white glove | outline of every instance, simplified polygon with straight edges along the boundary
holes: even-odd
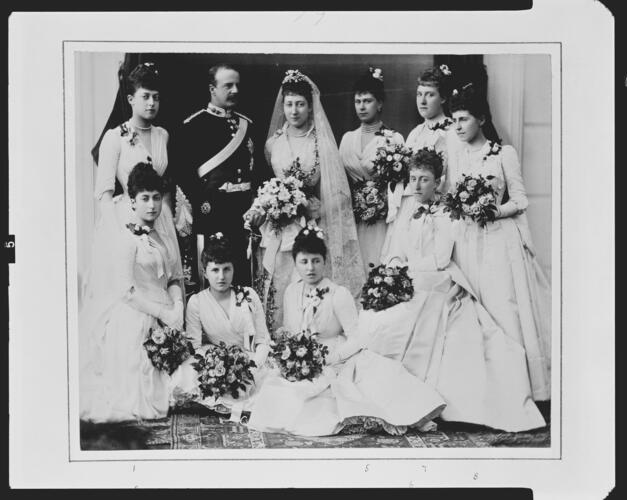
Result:
[[[258,368],[262,366],[265,362],[267,358],[268,354],[270,350],[269,346],[265,344],[258,344],[252,359],[255,363]]]
[[[184,317],[183,312],[183,305],[182,301],[176,301],[172,307],[162,309],[159,314],[159,319],[168,326],[176,330],[182,330],[183,326]]]

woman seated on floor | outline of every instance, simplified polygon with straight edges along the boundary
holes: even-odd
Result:
[[[186,331],[197,354],[202,354],[209,345],[218,345],[222,342],[227,346],[239,346],[257,366],[253,370],[256,385],[262,378],[264,372],[262,368],[269,351],[270,336],[265,321],[265,315],[258,294],[250,287],[233,287],[234,266],[232,259],[234,253],[228,240],[221,232],[211,235],[201,257],[204,273],[209,285],[205,290],[191,296],[187,304],[186,319]],[[198,373],[193,366],[197,359],[193,357],[185,362],[173,376],[172,387],[172,404],[180,404],[193,400],[218,412],[228,414],[236,405],[238,414],[246,408],[254,391],[255,383],[236,399],[226,395],[215,398],[211,396],[202,398],[199,387]]]
[[[379,427],[392,434],[403,434],[410,425],[423,430],[435,428],[431,419],[440,414],[445,405],[438,393],[406,370],[400,362],[382,356],[366,349],[354,342],[347,343],[347,339],[357,335],[358,313],[349,289],[334,283],[324,276],[327,249],[321,228],[309,225],[300,231],[293,244],[292,255],[300,279],[287,287],[284,297],[284,328],[293,335],[316,333],[318,341],[328,348],[327,365],[314,380],[287,380],[277,368],[267,375],[260,387],[251,408],[249,427],[266,432],[283,432],[300,435],[319,436],[337,434],[347,425],[358,423],[370,428]],[[301,365],[305,371],[310,367]]]

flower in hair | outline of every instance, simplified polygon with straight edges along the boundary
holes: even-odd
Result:
[[[158,71],[155,67],[154,69],[155,64],[152,62],[146,62],[141,64],[144,65],[142,66],[152,69],[156,76],[158,73]]]
[[[453,89],[452,94],[453,95],[455,96],[459,94],[459,91],[457,89]]]
[[[210,236],[210,239],[221,240],[224,236],[222,232],[218,232]]]
[[[296,69],[297,70],[287,70],[285,74],[285,76],[282,82],[282,84],[289,83],[295,83],[303,81],[307,81],[305,75],[300,72],[300,71]]]
[[[371,72],[371,76],[376,79],[383,81],[383,77],[381,68],[372,68],[373,67],[369,68],[369,70]]]
[[[447,65],[443,64],[439,66],[439,68],[442,73],[447,76],[449,76],[451,75],[451,71]]]

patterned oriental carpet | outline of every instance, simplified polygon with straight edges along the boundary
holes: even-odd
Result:
[[[403,436],[391,436],[380,430],[374,431],[359,425],[347,427],[339,435],[324,437],[304,437],[274,433],[263,433],[249,429],[244,425],[230,421],[225,417],[199,406],[174,412],[164,419],[139,422],[127,422],[111,424],[96,424],[81,422],[81,450],[160,449],[199,449],[306,448],[431,448],[449,447],[460,448],[493,447],[550,447],[550,425],[532,431],[516,433],[503,432],[481,426],[436,420],[439,428],[435,431],[424,433],[411,429]],[[548,409],[540,408],[547,419]]]

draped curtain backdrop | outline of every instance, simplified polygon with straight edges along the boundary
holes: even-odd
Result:
[[[79,147],[77,174],[79,229],[79,264],[88,265],[89,246],[95,214],[93,198],[94,164],[97,160],[99,142],[106,129],[114,127],[130,117],[124,77],[140,62],[155,62],[162,78],[161,107],[156,124],[165,127],[175,139],[177,130],[185,118],[207,105],[209,98],[207,72],[209,66],[225,61],[238,69],[241,77],[239,111],[253,119],[253,137],[257,150],[261,152],[268,133],[268,125],[276,95],[285,71],[296,67],[308,75],[320,88],[322,101],[338,143],[345,132],[360,126],[354,111],[352,89],[354,81],[370,67],[382,68],[386,94],[383,121],[405,137],[421,120],[416,109],[415,94],[417,76],[430,65],[447,64],[453,73],[456,87],[472,81],[489,99],[497,132],[505,144],[513,144],[522,157],[525,182],[530,192],[530,221],[541,264],[550,272],[551,239],[550,194],[551,148],[550,125],[550,56],[532,55],[483,55],[313,54],[212,54],[134,53],[120,54],[86,53],[77,58],[77,90],[80,106],[77,116],[77,131],[83,131],[77,142]]]

